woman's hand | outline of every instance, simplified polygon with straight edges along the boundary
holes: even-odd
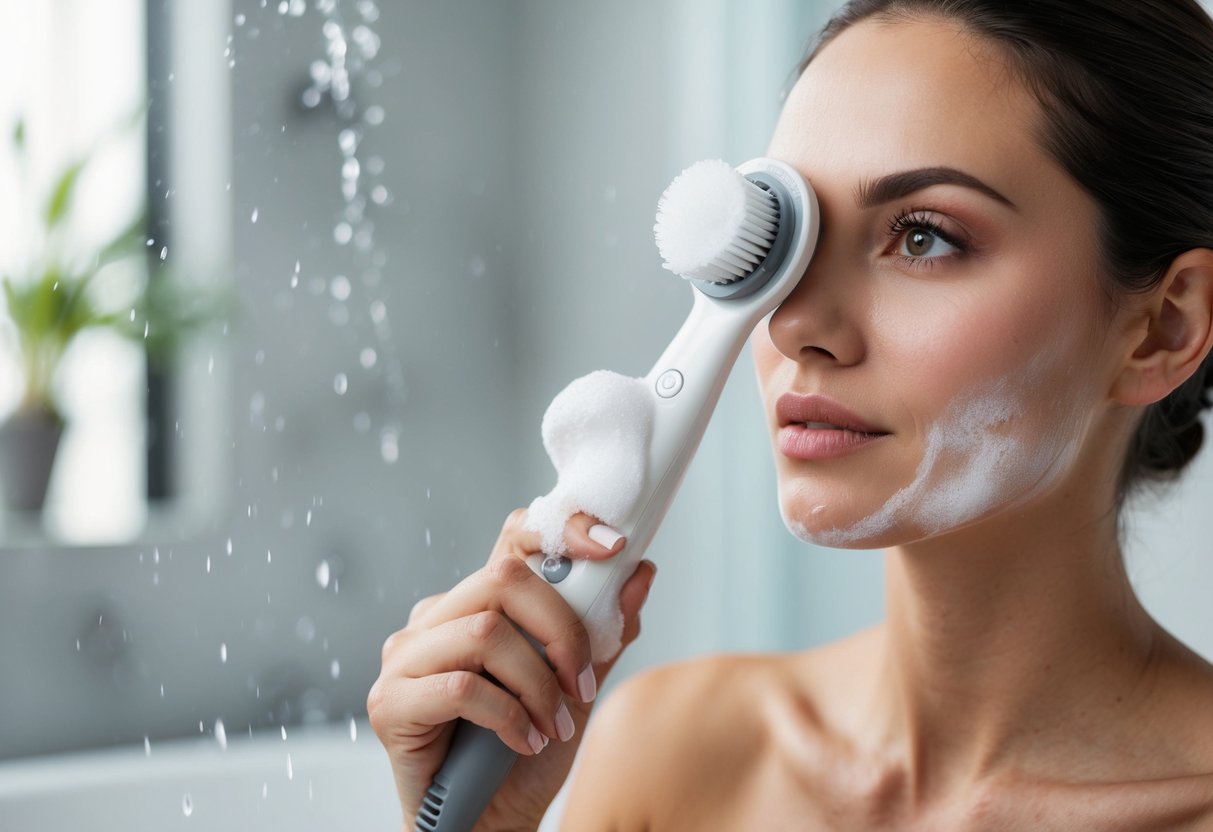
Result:
[[[368,697],[368,711],[373,728],[388,751],[408,829],[433,778],[444,761],[457,717],[495,731],[505,744],[521,755],[484,815],[479,828],[534,828],[568,774],[598,686],[617,658],[592,666],[587,631],[562,597],[524,562],[526,557],[541,552],[538,534],[525,529],[526,510],[519,509],[509,516],[486,565],[446,593],[425,598],[414,606],[406,627],[390,636],[383,646],[381,672]],[[651,562],[643,561],[621,590],[620,602],[625,622],[623,645],[627,645],[639,634],[639,614],[656,571]],[[609,549],[588,536],[597,520],[580,513],[569,520],[564,534],[570,557],[605,559],[623,549],[622,538]],[[545,648],[546,663],[518,628]],[[492,674],[501,687],[486,679],[484,673]]]

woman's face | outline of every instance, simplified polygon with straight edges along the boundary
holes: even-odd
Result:
[[[793,165],[810,181],[819,199],[823,226],[814,259],[794,293],[754,335],[753,349],[776,452],[781,506],[788,527],[805,540],[830,545],[869,548],[917,541],[1031,503],[1077,471],[1116,367],[1106,339],[1112,317],[1097,275],[1096,205],[1037,143],[1038,106],[988,45],[943,22],[866,22],[847,29],[819,53],[793,88],[768,153]],[[788,393],[814,398],[789,403]]]

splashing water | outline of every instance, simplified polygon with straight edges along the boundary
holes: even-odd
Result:
[[[310,70],[311,85],[302,93],[301,104],[314,110],[328,99],[342,124],[335,141],[340,155],[339,177],[342,208],[333,225],[333,240],[341,247],[352,246],[363,286],[371,289],[379,284],[387,254],[375,248],[375,226],[367,209],[392,203],[392,194],[380,179],[385,169],[383,157],[376,155],[364,158],[362,149],[368,133],[388,119],[383,105],[364,103],[359,97],[382,83],[382,74],[372,65],[380,52],[381,40],[372,27],[381,14],[375,0],[317,0],[315,8],[324,18],[320,28],[325,42],[324,58],[313,61]],[[399,411],[408,395],[402,368],[393,346],[394,340],[384,301],[373,298],[369,308],[378,350],[363,350],[359,360],[365,371],[380,366],[394,409]],[[398,459],[397,428],[388,423],[389,435],[381,435],[380,451],[385,463],[392,464]],[[330,295],[342,304],[353,297],[354,287],[348,278],[339,274],[329,285]],[[348,380],[344,373],[334,378],[334,390],[341,396],[347,391]],[[348,313],[335,309],[334,323],[349,321]]]

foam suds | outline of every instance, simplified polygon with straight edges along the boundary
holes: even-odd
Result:
[[[653,399],[644,380],[602,370],[572,381],[550,404],[541,424],[544,445],[558,474],[557,484],[549,494],[536,498],[528,509],[527,528],[540,534],[545,554],[567,554],[564,536],[566,522],[576,513],[584,513],[618,529],[628,517],[643,489],[648,448],[654,416]],[[606,605],[607,609],[594,609],[585,623],[590,634],[593,656],[597,662],[616,654],[621,646],[623,619],[617,605]],[[623,575],[605,591],[616,593],[628,575]]]
[[[900,525],[913,526],[924,537],[961,526],[979,518],[1001,502],[1019,503],[1049,487],[1077,454],[1078,443],[1072,432],[1058,425],[1041,436],[1019,436],[1014,427],[1026,417],[1023,401],[1024,386],[1005,377],[952,402],[942,418],[929,429],[925,451],[912,482],[898,491],[876,512],[848,526],[813,530],[805,522],[789,516],[781,500],[784,523],[793,534],[806,542],[835,547],[852,547],[870,541]]]

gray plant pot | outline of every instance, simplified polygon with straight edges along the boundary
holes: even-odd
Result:
[[[0,484],[7,505],[14,509],[32,511],[42,510],[63,429],[62,421],[52,412],[42,409],[22,409],[13,413],[0,427]]]

